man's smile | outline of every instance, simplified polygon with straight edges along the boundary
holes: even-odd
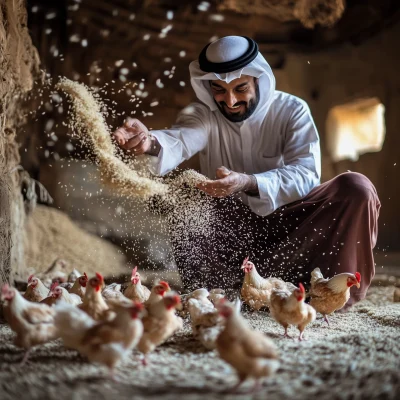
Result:
[[[236,113],[242,110],[243,105],[241,105],[243,104],[239,105],[232,107],[233,108],[226,106],[228,105],[224,105],[226,111],[230,113]]]

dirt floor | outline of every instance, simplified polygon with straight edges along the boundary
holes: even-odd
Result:
[[[255,395],[246,394],[228,395],[219,393],[236,384],[236,377],[232,369],[218,358],[217,352],[207,352],[191,337],[189,325],[149,357],[150,364],[144,368],[135,353],[118,371],[118,383],[105,377],[107,372],[102,368],[88,364],[73,351],[67,350],[57,341],[37,348],[33,351],[30,363],[23,367],[18,367],[23,352],[12,345],[12,333],[6,325],[0,325],[0,396],[2,400],[11,399],[141,399],[160,398],[165,399],[232,398],[239,399],[252,398],[274,400],[295,399],[400,399],[400,303],[393,303],[393,287],[372,287],[367,298],[347,313],[334,315],[331,319],[331,328],[319,319],[306,331],[307,341],[299,343],[296,339],[281,338],[282,329],[264,312],[244,314],[253,327],[271,335],[275,340],[281,354],[281,365],[276,375],[263,381],[262,389]],[[242,387],[243,393],[253,385],[251,381]],[[293,327],[291,334],[297,335]]]

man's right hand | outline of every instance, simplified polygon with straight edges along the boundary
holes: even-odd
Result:
[[[149,151],[151,147],[151,141],[148,129],[143,123],[136,119],[130,118],[128,117],[126,121],[123,126],[117,129],[113,134],[113,136],[121,148],[131,151],[135,155],[140,155],[145,153]]]

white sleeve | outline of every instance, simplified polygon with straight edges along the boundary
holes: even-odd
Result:
[[[289,203],[299,200],[307,195],[313,188],[319,184],[321,175],[321,160],[319,136],[309,109],[305,102],[298,102],[289,119],[287,128],[285,134],[285,142],[283,152],[284,167],[271,170],[263,173],[255,174],[257,181],[259,193],[259,197],[248,197],[249,205],[253,211],[260,215],[268,215],[280,207]]]
[[[207,107],[199,103],[193,103],[182,110],[177,119],[176,123],[171,129],[163,130],[152,130],[151,134],[156,137],[161,147],[160,153],[157,157],[151,156],[149,166],[151,173],[155,175],[164,175],[176,168],[178,165],[206,147],[210,128],[209,117],[208,113],[210,112]]]

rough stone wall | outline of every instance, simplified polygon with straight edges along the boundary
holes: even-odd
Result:
[[[15,167],[19,164],[18,146],[15,140],[16,132],[23,120],[23,113],[21,107],[22,98],[25,93],[32,89],[33,77],[38,73],[39,59],[36,51],[32,44],[27,27],[27,16],[24,0],[0,0],[0,284],[19,274],[22,267],[23,251],[23,227],[25,216],[22,199],[20,192],[19,174]]]

